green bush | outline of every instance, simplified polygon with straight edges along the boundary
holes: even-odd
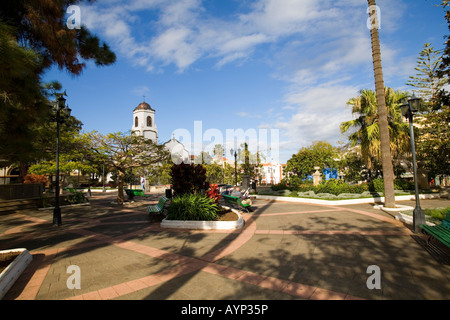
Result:
[[[405,180],[397,179],[394,182],[394,186],[395,190],[401,190],[405,191],[414,190],[414,183]]]
[[[271,189],[274,191],[280,191],[287,190],[288,188],[287,184],[285,180],[284,180],[280,183],[272,186]]]
[[[360,194],[368,190],[368,186],[364,184],[360,185],[351,185],[341,180],[334,179],[330,179],[330,180],[315,187],[313,186],[315,193],[327,193],[332,194],[337,196],[344,193],[347,194],[353,193],[356,194]]]
[[[414,190],[414,184],[408,181],[399,179],[394,180],[394,189],[397,190],[407,191],[410,190]],[[372,192],[378,192],[383,193],[384,191],[384,180],[382,179],[375,179],[369,183],[369,190]]]
[[[74,204],[79,204],[83,203],[88,202],[88,200],[85,196],[83,191],[71,191],[66,198],[69,203]]]
[[[213,199],[209,198],[205,195],[201,194],[185,194],[178,196],[174,197],[168,209],[167,220],[202,221],[213,221],[217,219],[218,212],[220,207],[215,203]]]

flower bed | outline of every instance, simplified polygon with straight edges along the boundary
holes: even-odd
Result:
[[[230,219],[231,215],[227,213],[223,214],[229,217],[227,218],[223,217],[223,219],[216,220],[212,221],[204,221],[182,220],[168,220],[166,217],[161,223],[162,228],[186,229],[217,230],[230,230],[239,229],[244,226],[244,220],[241,215],[237,210],[226,207],[221,207],[234,213],[237,219]]]

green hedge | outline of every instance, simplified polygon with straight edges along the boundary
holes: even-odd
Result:
[[[337,196],[344,193],[352,193],[359,194],[369,190],[366,184],[356,185],[351,185],[346,183],[342,180],[330,179],[330,180],[315,187],[314,188],[315,194],[326,193],[332,194]]]
[[[287,186],[285,182],[275,185],[271,188],[273,192],[278,192],[279,195],[283,190],[288,190],[292,192],[299,192],[303,193],[312,191],[316,194],[329,194],[337,196],[344,194],[362,194],[366,192],[383,193],[384,191],[384,184],[383,179],[376,179],[366,185],[366,183],[354,185],[346,183],[343,180],[331,179],[326,181],[315,187],[312,183],[295,183]],[[414,184],[404,180],[395,180],[394,185],[395,190],[414,190]]]
[[[167,220],[200,221],[213,221],[217,219],[218,212],[220,207],[215,203],[213,199],[207,197],[206,195],[200,194],[192,195],[194,194],[184,194],[173,198],[170,205],[168,208]]]
[[[405,191],[414,190],[414,184],[408,181],[404,180],[403,180],[398,179],[394,180],[394,189],[397,190],[401,190]],[[369,191],[375,192],[379,192],[383,193],[384,191],[384,180],[382,179],[374,179],[373,181],[369,183]]]

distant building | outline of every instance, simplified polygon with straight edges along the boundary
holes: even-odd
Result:
[[[285,170],[286,164],[272,163],[263,163],[261,168],[259,172],[259,178],[261,179],[261,183],[264,184],[279,184],[285,177]]]
[[[165,143],[164,144],[167,150],[170,152],[173,163],[179,164],[183,163],[187,164],[191,163],[191,157],[188,151],[187,151],[182,143],[175,139],[173,135],[172,139]]]

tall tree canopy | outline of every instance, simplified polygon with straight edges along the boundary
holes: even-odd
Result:
[[[436,101],[438,94],[448,82],[447,77],[443,76],[439,77],[437,71],[442,62],[442,50],[435,50],[430,43],[426,43],[417,60],[417,67],[414,69],[418,72],[415,76],[411,76],[407,84],[415,88],[415,90],[426,103],[429,108],[434,109],[436,108]]]
[[[376,94],[373,90],[363,89],[358,97],[353,98],[349,100],[348,104],[352,109],[352,113],[356,119],[342,123],[340,128],[342,133],[346,133],[350,132],[348,137],[351,147],[359,147],[362,159],[369,170],[373,170],[380,166],[382,160],[381,143],[380,124]],[[388,113],[388,125],[390,136],[390,148],[393,155],[397,158],[409,151],[409,125],[403,122],[400,106],[403,100],[409,96],[408,92],[396,91],[391,88],[385,88],[385,102]]]
[[[69,29],[67,26],[67,8],[72,5],[76,5],[82,2],[93,2],[96,0],[48,0],[44,1],[40,0],[2,0],[0,7],[0,15],[2,22],[13,28],[11,29],[15,38],[20,45],[32,49],[42,57],[42,68],[47,68],[55,64],[61,69],[65,69],[71,73],[77,75],[81,73],[86,64],[80,58],[86,60],[92,60],[98,65],[108,65],[115,62],[116,56],[105,43],[100,43],[99,38],[91,34],[87,28],[81,25],[79,29]]]
[[[287,172],[291,172],[303,179],[305,179],[315,171],[314,167],[318,166],[323,169],[328,168],[336,168],[338,155],[338,150],[329,143],[325,141],[319,141],[312,144],[311,146],[302,148],[298,153],[292,156],[290,160],[288,160],[286,170]]]
[[[85,61],[90,60],[101,66],[115,63],[116,56],[105,43],[101,43],[99,39],[83,26],[78,29],[71,29],[67,27],[67,8],[71,5],[80,4],[82,0],[1,0],[0,5],[0,159],[2,167],[14,163],[27,166],[33,159],[33,151],[36,151],[37,126],[44,124],[50,120],[48,110],[49,100],[51,96],[41,82],[44,72],[54,65],[74,75],[80,75],[85,67]],[[84,2],[93,2],[88,0]]]
[[[104,163],[110,168],[118,170],[118,192],[117,203],[124,203],[123,187],[124,185],[124,179],[126,172],[130,169],[137,169],[154,165],[160,163],[164,163],[169,160],[170,155],[163,145],[158,145],[147,139],[133,134],[116,133],[112,133],[105,136],[96,132],[93,132],[88,134],[93,143],[91,149],[95,151]]]
[[[420,165],[429,171],[430,175],[450,175],[450,94],[446,87],[448,86],[450,77],[450,34],[446,36],[445,46],[441,57],[439,55],[440,51],[436,53],[432,52],[425,52],[425,56],[421,53],[424,57],[430,56],[433,65],[439,62],[434,75],[430,74],[431,77],[435,77],[439,84],[437,95],[430,97],[425,97],[425,101],[431,106],[422,116],[420,134],[417,143],[417,151],[418,161]],[[443,0],[441,4],[444,10],[446,20],[450,32],[450,18],[449,1]],[[431,90],[431,85],[430,81],[426,81],[427,77],[422,76],[422,81],[426,87]]]
[[[19,45],[12,34],[12,29],[0,21],[0,159],[4,166],[20,160],[27,156],[22,151],[30,150],[32,147],[33,125],[43,117],[47,108],[45,102],[45,98],[41,82],[40,70],[41,68],[41,57],[33,50]]]

